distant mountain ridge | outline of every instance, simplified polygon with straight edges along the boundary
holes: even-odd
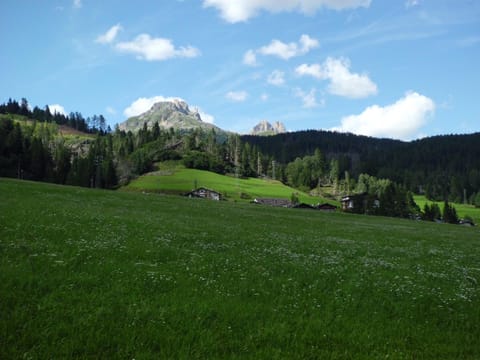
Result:
[[[252,130],[250,134],[253,135],[274,135],[279,134],[287,132],[283,123],[277,121],[273,123],[273,125],[269,122],[265,120],[263,120],[258,123]]]
[[[184,101],[179,99],[172,99],[174,100],[162,101],[156,103],[147,111],[137,116],[131,117],[119,125],[120,130],[131,131],[137,131],[143,127],[145,122],[148,128],[152,128],[157,121],[159,126],[166,129],[171,128],[178,130],[188,130],[201,129],[209,131],[213,129],[218,132],[224,132],[222,129],[212,124],[203,121],[200,114],[197,109],[190,109],[189,105]]]

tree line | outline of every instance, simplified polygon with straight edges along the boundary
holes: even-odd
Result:
[[[55,111],[52,113],[48,105],[47,105],[42,109],[37,106],[31,108],[26,98],[22,98],[20,102],[10,99],[5,103],[0,105],[0,114],[20,115],[32,120],[39,122],[54,123],[58,125],[65,125],[82,132],[91,133],[106,133],[111,131],[103,115],[94,115],[91,117],[84,118],[80,112],[71,112],[68,116]]]
[[[20,178],[25,179],[91,187],[114,188],[117,183],[113,152],[111,145],[111,137],[98,135],[90,141],[86,153],[77,152],[67,143],[65,138],[59,136],[54,126],[45,122],[41,123],[21,124],[7,117],[2,117],[0,121],[0,176]]]
[[[340,180],[348,180],[347,177],[356,178],[361,174],[367,174],[380,178],[389,179],[418,194],[425,194],[431,201],[441,201],[462,202],[476,204],[480,188],[480,133],[464,135],[447,135],[430,137],[410,142],[387,139],[381,139],[329,131],[317,131],[309,130],[266,137],[246,135],[241,137],[242,141],[254,146],[265,156],[272,157],[280,166],[289,164],[307,156],[312,156],[317,149],[323,153],[327,164],[333,160],[337,161]],[[302,181],[304,186],[308,181]]]

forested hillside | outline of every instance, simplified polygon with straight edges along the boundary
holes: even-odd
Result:
[[[116,188],[127,183],[133,178],[153,170],[159,162],[174,160],[188,168],[212,171],[219,174],[230,174],[237,177],[258,177],[279,180],[290,186],[312,194],[339,200],[342,196],[354,194],[369,194],[368,206],[363,207],[360,212],[404,217],[419,213],[412,199],[412,193],[423,194],[430,200],[458,202],[480,205],[480,134],[439,136],[408,142],[323,131],[306,131],[268,136],[241,136],[230,133],[219,134],[215,130],[162,128],[158,122],[146,124],[135,132],[122,130],[117,126],[112,132],[102,115],[85,118],[78,112],[67,116],[50,112],[48,106],[43,110],[37,107],[31,109],[25,98],[19,103],[13,100],[0,106],[0,176],[52,182],[89,187]],[[75,129],[77,135],[65,135],[65,129]],[[393,202],[401,205],[394,210],[385,207]],[[374,205],[382,199],[380,208]]]
[[[380,178],[387,178],[404,185],[412,191],[419,193],[425,192],[428,197],[433,199],[442,200],[446,197],[456,201],[463,201],[465,196],[469,199],[480,189],[480,133],[464,135],[447,135],[431,137],[409,142],[387,139],[380,139],[350,134],[325,131],[315,131],[311,130],[277,135],[268,137],[248,136],[241,136],[242,141],[256,147],[260,152],[273,158],[281,164],[288,164],[298,158],[314,154],[315,149],[319,149],[325,156],[327,161],[334,159],[338,161],[340,177],[344,177],[346,170],[350,177],[356,178],[363,173]]]

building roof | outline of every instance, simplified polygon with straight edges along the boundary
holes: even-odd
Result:
[[[197,188],[187,193],[185,193],[185,196],[196,197],[205,197],[209,195],[214,195],[218,196],[219,200],[222,196],[222,194],[218,192],[217,191],[202,187]]]
[[[337,209],[337,206],[327,203],[322,203],[324,204],[319,204],[314,208],[321,210],[333,210]]]
[[[253,203],[264,205],[274,206],[279,207],[291,207],[292,205],[291,201],[286,199],[270,198],[254,198]]]

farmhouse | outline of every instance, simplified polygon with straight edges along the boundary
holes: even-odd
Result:
[[[252,202],[252,203],[277,207],[292,207],[292,202],[286,199],[268,198],[255,198]]]
[[[184,195],[191,198],[204,198],[218,201],[222,199],[222,194],[213,190],[202,187],[200,187]]]
[[[380,204],[379,200],[376,196],[365,193],[359,194],[349,195],[342,197],[341,202],[342,211],[346,211],[358,213],[367,213],[369,210],[379,208]]]
[[[359,201],[359,198],[354,195],[348,195],[341,198],[341,207],[343,211],[346,211],[354,209],[355,201],[355,200]]]

